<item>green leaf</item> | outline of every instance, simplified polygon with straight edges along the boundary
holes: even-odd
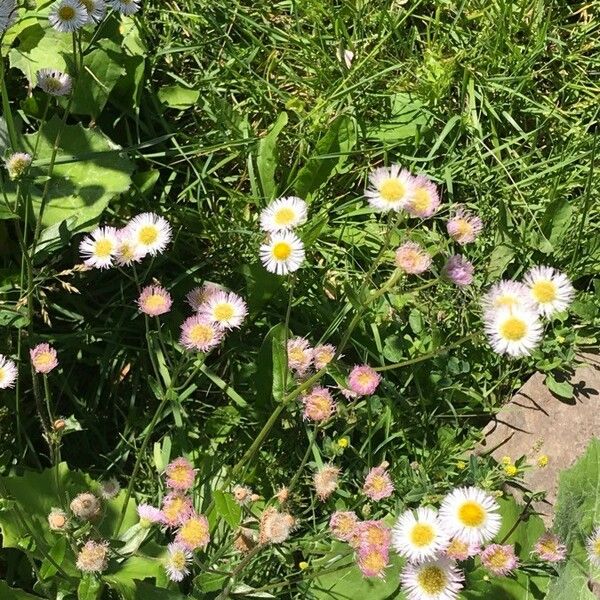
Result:
[[[265,337],[258,354],[256,382],[257,400],[258,405],[264,407],[270,405],[272,398],[279,402],[283,398],[285,391],[285,382],[287,377],[286,330],[284,323],[273,326]]]
[[[258,142],[257,162],[257,166],[263,194],[264,198],[271,200],[275,196],[277,187],[275,181],[275,173],[278,159],[277,146],[277,140],[279,135],[288,122],[288,114],[285,112],[281,112],[267,134]]]
[[[573,203],[562,197],[548,204],[541,222],[541,229],[544,235],[549,241],[552,246],[557,246],[563,241],[570,227],[573,216],[574,208]]]
[[[330,571],[316,578],[311,586],[311,597],[320,600],[355,600],[359,599],[378,600],[405,600],[406,596],[400,591],[400,572],[404,561],[395,553],[390,554],[390,566],[386,569],[385,578],[368,578],[363,576],[357,566],[351,550],[348,545],[335,542],[333,550],[321,560],[314,564],[314,568],[324,571]]]
[[[40,597],[32,595],[19,589],[9,587],[4,581],[0,580],[0,598],[3,600],[40,600]]]
[[[552,393],[561,398],[568,399],[573,398],[574,392],[573,386],[570,382],[565,380],[557,381],[553,374],[549,373],[545,378],[544,382],[546,386]]]
[[[178,592],[157,587],[137,580],[135,582],[135,589],[134,600],[186,600],[189,598]]]
[[[395,142],[407,139],[414,138],[418,131],[427,127],[431,119],[426,112],[423,103],[411,94],[406,92],[400,92],[392,96],[392,100],[391,115],[388,121],[378,124],[367,129],[367,137],[376,140],[384,142]]]
[[[87,129],[78,124],[65,126],[60,137],[60,147],[49,188],[48,197],[42,223],[46,227],[59,224],[66,219],[70,219],[69,229],[91,228],[99,216],[114,196],[127,190],[130,186],[133,163],[120,152],[120,148],[113,143],[98,130]],[[32,168],[33,175],[41,179],[41,183],[32,185],[30,189],[35,212],[38,214],[53,146],[62,123],[55,117],[43,126],[40,131],[41,138],[38,150],[38,159]],[[25,149],[32,153],[36,143],[38,133],[23,136]]]
[[[222,590],[229,580],[229,576],[216,573],[203,572],[194,579],[195,586],[199,587],[201,592],[207,593]]]
[[[52,562],[46,558],[42,563],[39,572],[40,579],[45,580],[55,576],[57,574],[58,570],[55,563],[59,566],[61,566],[64,560],[67,547],[67,538],[62,536],[57,539],[55,544],[50,550],[49,555],[53,562]]]
[[[161,87],[158,91],[158,97],[161,102],[170,108],[183,110],[195,105],[199,98],[200,94],[198,90],[191,89],[177,84],[170,85]]]
[[[482,568],[478,568],[471,572],[466,572],[466,584],[461,593],[461,597],[467,600],[543,600],[549,581],[549,576],[539,575],[532,576],[521,571],[510,577],[495,577]]]
[[[314,152],[305,165],[299,172],[293,185],[297,195],[304,198],[313,193],[326,182],[335,172],[339,171],[348,158],[348,154],[356,144],[357,136],[354,122],[349,116],[341,115],[334,120],[326,134],[320,138],[315,147]]]
[[[124,600],[136,600],[140,598],[137,592],[138,586],[138,581],[142,581],[148,578],[153,579],[162,578],[164,572],[163,561],[161,557],[153,557],[141,555],[135,555],[114,567],[113,573],[103,575],[102,578],[108,585],[112,589],[121,594]]]
[[[226,493],[216,490],[213,495],[216,509],[219,515],[224,518],[231,528],[234,529],[238,527],[240,523],[242,514],[241,508],[234,499],[231,494]]]
[[[528,559],[535,543],[544,532],[545,528],[544,524],[541,518],[534,514],[528,514],[522,519],[523,507],[516,502],[512,497],[507,498],[500,498],[498,501],[500,505],[500,513],[502,517],[502,526],[495,539],[502,541],[518,520],[518,525],[504,543],[515,545],[515,550],[518,556],[524,560]]]
[[[78,600],[98,600],[102,592],[103,584],[95,576],[87,574],[82,577],[77,590]]]
[[[487,271],[488,278],[491,280],[497,280],[501,277],[509,264],[510,264],[514,257],[514,250],[512,247],[505,244],[497,244],[491,254],[488,262]]]

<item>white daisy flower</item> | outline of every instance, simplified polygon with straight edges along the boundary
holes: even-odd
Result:
[[[140,0],[108,0],[112,8],[117,11],[124,15],[132,15],[139,11],[140,7]]]
[[[146,248],[141,246],[133,237],[130,230],[126,227],[117,231],[117,236],[118,242],[115,254],[115,261],[118,266],[128,266],[134,263],[140,262],[147,254]]]
[[[83,4],[87,12],[88,16],[88,21],[91,23],[99,23],[104,17],[106,13],[106,4],[104,0],[79,0],[81,4]]]
[[[398,211],[406,207],[412,202],[415,192],[415,185],[413,176],[406,170],[397,165],[392,165],[390,168],[384,167],[375,169],[369,176],[370,187],[366,190],[365,195],[371,205],[383,211],[393,210]]]
[[[132,240],[143,248],[148,253],[154,256],[158,253],[162,253],[171,239],[172,232],[171,227],[166,219],[153,213],[142,213],[133,218],[130,222],[127,227]]]
[[[201,286],[193,288],[186,296],[186,301],[194,311],[199,311],[202,305],[206,303],[213,295],[219,292],[227,292],[226,288],[217,284],[210,282],[206,282]]]
[[[459,571],[454,562],[444,558],[430,560],[417,564],[408,563],[401,573],[402,586],[409,600],[455,600],[463,586],[464,575]]]
[[[81,241],[79,248],[80,253],[86,265],[97,268],[106,268],[111,266],[117,252],[118,242],[117,230],[112,227],[99,227]]]
[[[18,11],[16,5],[16,0],[3,0],[0,3],[0,34],[4,33],[14,22],[16,20]]]
[[[597,568],[600,568],[600,526],[598,526],[587,540],[586,546],[588,557],[590,563]]]
[[[182,581],[189,573],[188,565],[192,558],[192,553],[179,543],[175,542],[168,545],[168,553],[165,562],[165,569],[170,580],[176,582]]]
[[[239,328],[248,312],[247,306],[244,300],[239,296],[232,292],[219,291],[210,296],[208,300],[198,308],[198,315],[205,316],[221,328],[226,329]]]
[[[0,389],[5,389],[13,387],[18,373],[16,365],[13,361],[0,354]]]
[[[57,70],[49,69],[41,69],[36,72],[37,81],[37,85],[45,92],[53,96],[62,96],[67,95],[71,92],[72,86],[72,80],[69,75]]]
[[[510,309],[517,308],[525,308],[533,311],[536,307],[530,297],[528,288],[523,283],[507,280],[502,280],[492,285],[483,297],[481,302],[482,306],[485,311],[506,308]]]
[[[450,539],[443,528],[436,511],[430,508],[420,507],[415,513],[411,510],[405,511],[399,518],[392,531],[392,544],[397,552],[411,561],[416,562],[435,557],[449,545]]]
[[[49,14],[49,22],[54,29],[62,33],[68,33],[76,31],[85,25],[88,21],[88,13],[84,5],[77,0],[59,0],[52,8]]]
[[[528,356],[539,343],[543,333],[543,327],[537,316],[536,312],[523,308],[501,308],[503,309],[489,311],[485,316],[485,330],[490,344],[495,351],[500,354],[507,354],[514,357]]]
[[[300,266],[304,259],[305,255],[303,242],[292,232],[282,232],[278,233],[273,233],[267,243],[260,245],[260,254],[262,263],[268,271],[281,275],[296,271]]]
[[[492,539],[499,531],[501,524],[501,518],[498,512],[500,507],[494,498],[481,489],[474,487],[458,488],[449,493],[442,502],[439,513],[439,517],[443,526],[450,536],[469,544],[483,543]]]
[[[539,312],[547,317],[556,312],[565,310],[571,302],[575,293],[574,289],[568,277],[554,268],[545,266],[536,266],[529,271],[525,276],[523,282],[527,286],[531,299],[535,302]]]
[[[284,197],[276,200],[263,209],[260,216],[260,221],[261,229],[268,232],[274,232],[292,229],[305,222],[307,217],[307,206],[304,200],[297,197]]]

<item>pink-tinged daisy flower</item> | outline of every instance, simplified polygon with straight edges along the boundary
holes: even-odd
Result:
[[[600,525],[594,531],[587,539],[586,547],[589,561],[595,568],[600,568]]]
[[[528,290],[529,295],[531,299],[535,304],[539,313],[547,317],[553,314],[567,309],[574,297],[575,291],[568,277],[562,273],[551,267],[543,266],[538,266],[531,269],[525,276],[523,281]]]
[[[464,576],[457,568],[454,562],[444,558],[440,558],[417,563],[407,563],[401,574],[402,588],[406,595],[408,600],[456,600],[459,596],[460,591],[463,587]]]
[[[469,558],[477,555],[481,552],[481,548],[479,544],[471,544],[464,542],[457,538],[453,538],[443,554],[451,560],[462,561],[466,560]]]
[[[412,199],[408,203],[405,208],[411,216],[423,219],[430,217],[437,211],[440,205],[440,197],[436,185],[427,177],[423,175],[418,175],[413,178],[414,192]]]
[[[492,310],[522,308],[533,310],[535,305],[529,296],[529,289],[523,284],[518,282],[507,280],[503,280],[492,285],[482,298],[481,305],[485,312]]]
[[[282,543],[288,539],[296,524],[295,518],[287,512],[281,512],[272,507],[268,507],[263,511],[260,522],[259,531],[259,544],[274,543]]]
[[[174,492],[167,495],[163,500],[161,511],[163,525],[164,524],[171,527],[181,525],[189,519],[193,515],[194,511],[192,502],[190,498],[179,493]]]
[[[509,574],[516,569],[519,564],[512,545],[507,545],[491,544],[484,549],[480,556],[481,560],[483,566],[495,575],[504,576]]]
[[[57,352],[53,347],[46,343],[41,343],[30,350],[30,359],[35,371],[39,373],[47,374],[48,373],[58,366]]]
[[[212,296],[220,292],[226,292],[227,290],[220,285],[210,282],[206,282],[201,286],[193,288],[186,296],[186,302],[190,305],[193,310],[198,311],[202,305],[212,298]]]
[[[207,318],[199,315],[195,315],[186,319],[182,325],[181,330],[180,342],[186,349],[207,352],[217,346],[222,340],[224,336],[223,330],[219,328]]]
[[[108,564],[109,545],[107,541],[96,542],[91,540],[86,542],[84,546],[79,551],[76,562],[76,566],[80,571],[90,573],[97,573],[102,572],[107,568]]]
[[[140,0],[108,0],[108,2],[113,9],[119,12],[123,15],[127,16],[131,16],[140,10]]]
[[[204,549],[210,541],[210,531],[208,521],[204,515],[198,514],[194,514],[182,524],[176,534],[175,541],[187,549],[193,551],[200,548]]]
[[[10,155],[5,161],[5,166],[8,172],[10,179],[14,180],[18,179],[25,174],[32,162],[32,156],[27,153],[18,152]]]
[[[88,266],[103,269],[111,266],[116,255],[118,244],[117,230],[113,227],[99,227],[92,232],[82,240],[79,246],[80,254],[84,260],[84,264]]]
[[[313,351],[313,359],[316,370],[320,370],[327,366],[333,359],[335,357],[336,349],[334,345],[328,344],[324,344],[315,347]]]
[[[222,329],[230,329],[240,327],[248,313],[246,302],[239,296],[232,292],[219,291],[212,294],[208,300],[199,307],[198,314],[206,317]]]
[[[140,525],[143,527],[149,527],[153,524],[164,523],[164,516],[161,510],[155,507],[148,504],[140,504],[137,508],[138,516],[140,520]]]
[[[288,367],[298,375],[302,376],[309,370],[312,364],[314,356],[314,351],[306,339],[301,337],[295,337],[287,341],[287,349]]]
[[[562,544],[558,536],[550,532],[545,532],[538,540],[534,546],[533,551],[542,560],[553,563],[557,563],[562,561],[566,558],[567,550],[566,546]]]
[[[182,544],[176,542],[174,543],[170,543],[167,548],[168,552],[165,562],[165,569],[170,580],[176,582],[180,582],[190,573],[188,566],[192,558],[192,553]]]
[[[457,209],[453,217],[447,222],[447,229],[449,236],[457,242],[462,245],[473,242],[477,237],[483,228],[483,224],[480,218],[465,210],[462,207]]]
[[[399,518],[393,529],[393,546],[399,554],[414,562],[435,558],[449,545],[449,539],[435,510],[427,507],[419,507],[415,512],[407,509]]]
[[[143,289],[137,301],[140,311],[150,316],[158,316],[167,313],[171,309],[172,303],[172,299],[169,293],[164,287],[156,285],[150,285]]]
[[[39,87],[46,93],[52,96],[64,96],[70,94],[72,87],[72,80],[69,75],[57,70],[49,69],[41,69],[36,72],[37,86]]]
[[[192,488],[194,484],[196,471],[190,461],[183,457],[179,457],[168,464],[165,471],[167,479],[166,483],[169,488],[176,490],[184,491]]]
[[[316,422],[323,422],[329,419],[336,411],[336,404],[333,398],[327,388],[320,386],[315,386],[309,393],[304,395],[302,399],[304,406],[304,419]]]
[[[439,515],[442,523],[449,535],[469,544],[481,544],[493,539],[500,529],[501,523],[500,508],[496,500],[485,491],[475,487],[456,488],[446,496],[440,506]]]
[[[153,256],[164,251],[171,239],[172,234],[172,230],[170,225],[166,219],[154,213],[142,213],[133,218],[127,226],[128,233],[131,237],[132,241],[141,247],[143,251]]]
[[[447,260],[442,270],[442,275],[451,282],[460,287],[464,287],[469,285],[473,282],[474,267],[472,263],[460,255],[452,255]]]
[[[313,484],[318,498],[322,501],[324,501],[334,493],[338,486],[340,470],[338,467],[331,465],[326,465],[314,473],[313,478]]]
[[[541,341],[543,334],[543,327],[538,318],[537,313],[525,308],[504,308],[494,311],[488,311],[485,317],[485,331],[491,346],[498,354],[507,354],[514,357],[520,357],[530,355],[532,351]]]
[[[372,546],[363,546],[358,550],[357,563],[362,574],[366,577],[378,577],[383,578],[385,570],[388,565],[389,557],[389,552],[386,547]]]
[[[380,466],[372,468],[367,475],[363,487],[363,493],[372,500],[377,501],[391,496],[394,491],[394,486],[387,471],[388,463],[384,461]]]
[[[370,520],[357,523],[356,536],[353,541],[360,547],[368,546],[388,550],[391,542],[391,530],[383,521],[377,520]]]
[[[375,169],[369,176],[369,186],[365,193],[370,204],[382,211],[387,211],[391,210],[398,211],[408,206],[413,200],[415,188],[414,179],[410,173],[398,165],[392,165],[390,168],[384,167]]]
[[[348,386],[350,390],[360,396],[371,395],[375,392],[380,382],[381,377],[374,369],[367,365],[357,365],[352,370],[348,378]]]
[[[352,511],[335,511],[331,517],[329,524],[329,528],[333,537],[339,540],[348,542],[354,538],[357,534],[357,527],[359,522],[356,514]]]
[[[134,263],[140,262],[147,254],[146,250],[138,243],[134,240],[129,229],[126,227],[117,231],[117,246],[115,256],[115,261],[118,266],[128,266]]]
[[[396,250],[395,259],[395,265],[405,273],[410,274],[420,274],[428,270],[432,261],[431,257],[422,246],[414,242],[409,241],[404,243]]]
[[[18,371],[15,363],[11,360],[0,354],[0,389],[5,389],[13,387],[18,374]]]

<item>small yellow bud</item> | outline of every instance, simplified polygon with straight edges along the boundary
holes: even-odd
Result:
[[[510,456],[503,456],[501,460],[501,463],[504,465],[508,465],[512,464],[512,460]]]
[[[504,466],[504,473],[510,477],[514,477],[518,472],[518,469],[515,465],[509,464]]]
[[[458,461],[456,464],[456,468],[460,470],[464,470],[467,466],[467,464],[463,461]]]
[[[299,569],[303,571],[309,568],[309,563],[305,561],[301,561],[298,565]]]
[[[537,460],[537,464],[539,468],[543,468],[547,466],[549,462],[549,457],[544,454],[539,456]]]
[[[337,443],[340,448],[346,448],[349,446],[349,442],[348,438],[344,437],[343,437],[339,439]]]

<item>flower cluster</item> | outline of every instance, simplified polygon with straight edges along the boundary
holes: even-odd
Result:
[[[261,228],[268,236],[259,249],[261,261],[267,270],[278,275],[285,275],[295,271],[301,266],[305,256],[304,245],[301,239],[292,231],[305,222],[308,212],[306,203],[302,199],[295,197],[284,197],[274,201],[261,212],[260,219]]]
[[[551,267],[537,266],[527,272],[522,282],[510,281],[501,281],[493,285],[482,298],[482,306],[484,313],[485,330],[491,346],[496,352],[514,357],[527,356],[540,343],[543,333],[542,317],[550,317],[557,312],[565,310],[569,305],[574,295],[574,289],[567,276]]]
[[[317,345],[314,349],[304,337],[295,337],[288,340],[287,345],[287,353],[288,367],[293,373],[299,377],[303,377],[310,372],[312,367],[318,371],[325,368],[334,358],[336,354],[336,350],[335,346],[328,344]]]
[[[112,9],[126,16],[134,14],[140,9],[140,0],[95,0],[60,0],[53,5],[49,14],[49,22],[54,29],[62,33],[71,33],[77,31],[87,25],[94,25],[100,22],[105,16],[107,9],[107,2]]]

